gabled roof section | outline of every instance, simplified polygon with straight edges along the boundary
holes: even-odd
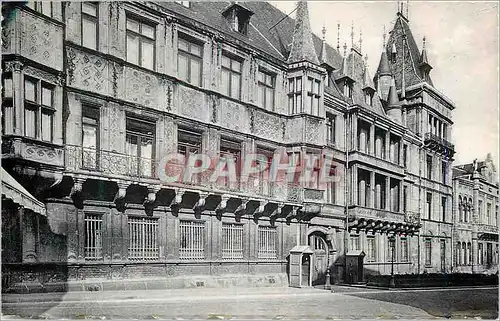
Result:
[[[394,46],[397,52],[395,62],[391,60],[389,62],[390,68],[396,82],[396,87],[399,91],[402,87],[402,73],[404,69],[404,79],[406,87],[420,83],[424,81],[424,76],[420,69],[420,51],[416,43],[406,18],[399,12],[394,27],[390,33],[386,46],[386,53],[390,58]],[[427,80],[431,86],[434,86],[430,77]],[[403,48],[403,37],[406,36],[405,44]],[[405,55],[404,60],[402,55],[403,51]]]
[[[312,34],[310,24],[308,6],[306,1],[302,0],[297,3],[297,6],[295,24],[293,31],[292,45],[287,62],[292,63],[306,61],[319,65],[318,55],[315,50],[312,38]]]

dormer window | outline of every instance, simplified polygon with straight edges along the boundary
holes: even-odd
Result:
[[[365,103],[370,106],[373,106],[373,102],[374,90],[372,88],[366,87],[368,88],[364,88],[363,90],[365,98]]]
[[[190,8],[190,1],[174,1],[179,4],[180,4],[185,7]]]
[[[345,81],[343,90],[344,92],[344,96],[351,98],[352,98],[353,88],[353,86],[351,82]]]
[[[250,19],[253,14],[253,12],[239,4],[233,3],[225,10],[224,10],[223,14],[226,18],[234,31],[238,32],[242,34],[246,35],[248,31],[248,27]]]

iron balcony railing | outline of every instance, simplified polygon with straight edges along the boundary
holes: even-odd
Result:
[[[454,144],[453,144],[447,140],[435,134],[429,132],[425,134],[425,141],[432,141],[436,142],[445,147],[449,149],[454,151],[455,149],[455,148]]]
[[[78,146],[67,145],[66,148],[65,160],[66,168],[70,170],[82,170],[97,171],[105,173],[144,178],[157,178],[156,165],[154,159],[141,157],[134,155],[129,155],[113,151],[99,150]]]

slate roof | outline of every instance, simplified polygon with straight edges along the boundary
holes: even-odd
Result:
[[[393,46],[395,45],[397,52],[395,63],[389,60],[389,65],[396,82],[396,86],[398,90],[402,88],[402,84],[403,56],[401,54],[403,51],[403,44],[402,37],[406,34],[404,67],[405,77],[405,86],[408,87],[423,82],[425,78],[420,69],[420,52],[410,28],[406,19],[399,12],[394,27],[390,33],[386,46],[386,53],[390,58]],[[430,76],[427,81],[432,87],[433,85]]]
[[[308,61],[318,65],[319,64],[318,55],[315,50],[312,38],[312,33],[309,20],[309,14],[307,2],[302,0],[298,3],[296,13],[296,23],[294,27],[291,50],[288,57],[288,62],[290,63]]]
[[[244,35],[232,30],[222,13],[231,3],[227,1],[213,2],[190,2],[190,8],[186,8],[179,4],[174,2],[156,2],[157,4],[170,11],[174,12],[194,21],[216,29],[217,31],[234,38],[238,41],[245,43],[282,61],[285,62],[290,52],[293,35],[295,20],[287,16],[280,10],[269,3],[265,2],[244,2],[245,9],[246,8],[254,13],[250,20],[251,25],[248,29],[248,35]],[[328,59],[328,64],[336,69],[341,67],[342,57],[334,48],[327,44],[326,50]],[[313,43],[317,56],[321,56],[322,39],[313,33]]]

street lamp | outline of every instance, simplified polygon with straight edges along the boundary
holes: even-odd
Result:
[[[394,272],[394,256],[395,240],[395,236],[393,235],[388,239],[390,240],[391,254],[391,274],[390,283],[390,287],[393,288],[395,287]]]

